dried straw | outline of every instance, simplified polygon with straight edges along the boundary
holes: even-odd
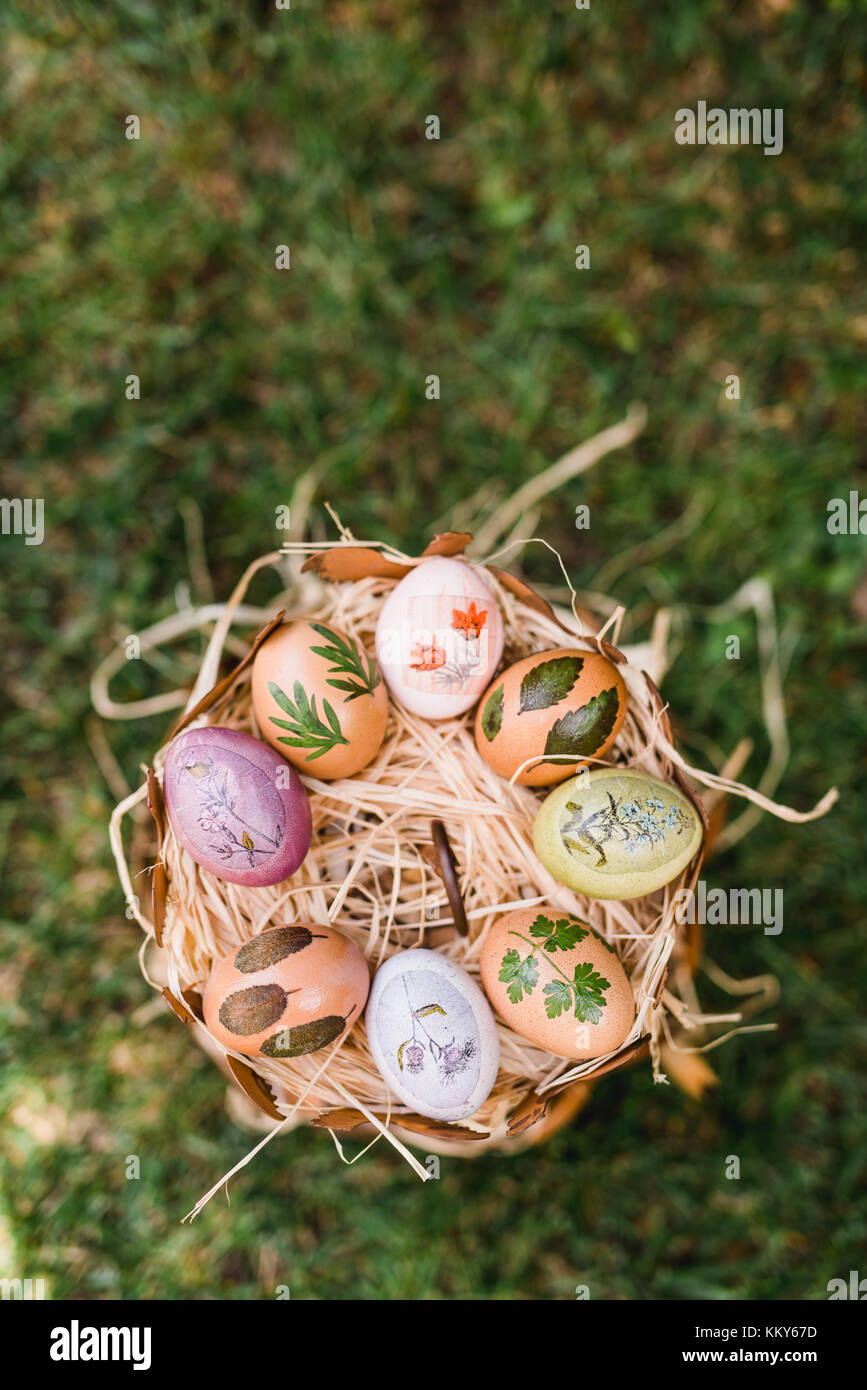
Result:
[[[742,1020],[742,1012],[711,1016],[698,1011],[693,989],[677,992],[668,970],[682,930],[675,919],[676,891],[688,881],[689,871],[656,895],[632,902],[596,901],[575,894],[554,881],[532,852],[532,824],[542,793],[501,781],[478,756],[472,734],[472,713],[436,724],[416,719],[393,701],[387,736],[375,761],[355,778],[327,783],[304,773],[313,813],[311,850],[292,881],[255,890],[224,882],[198,866],[166,827],[163,856],[170,885],[162,943],[162,972],[177,999],[186,988],[202,988],[216,959],[268,926],[298,920],[331,922],[358,944],[374,969],[393,952],[422,943],[425,925],[446,926],[451,920],[443,886],[421,850],[431,842],[431,818],[442,819],[456,855],[470,932],[468,939],[454,937],[437,948],[475,975],[488,926],[501,914],[541,902],[579,914],[614,947],[628,971],[636,1001],[635,1024],[619,1051],[578,1065],[550,1054],[500,1023],[501,1067],[491,1096],[464,1126],[504,1142],[510,1113],[532,1087],[542,1096],[565,1083],[590,1078],[643,1039],[649,1039],[656,1079],[663,1080],[660,1055],[676,1034]],[[300,559],[323,547],[295,544],[252,564],[228,603],[182,614],[176,624],[159,624],[159,635],[215,624],[188,709],[215,683],[224,647],[234,622],[266,619],[280,610],[334,624],[372,650],[377,616],[394,580],[370,579],[337,586],[300,573]],[[371,1059],[363,1019],[331,1048],[292,1060],[256,1059],[255,1069],[272,1087],[281,1113],[294,1122],[348,1106],[360,1110],[424,1179],[428,1174],[390,1129],[407,1110],[395,1103]],[[788,821],[802,821],[823,814],[835,797],[831,792],[809,813],[795,812],[732,780],[690,766],[671,742],[661,704],[643,670],[628,660],[620,668],[629,693],[629,711],[612,760],[669,779],[679,770],[689,782],[731,792]],[[561,627],[517,598],[485,572],[503,610],[506,663],[567,641]],[[146,794],[142,786],[119,804],[112,818],[110,834],[122,884],[149,942],[142,956],[145,973],[154,984],[154,928],[136,898],[122,842],[122,819]],[[251,710],[249,668],[201,721],[259,734]],[[265,565],[288,566],[291,584],[269,610],[245,610],[242,601],[251,577]],[[557,614],[575,632],[575,646],[590,645],[571,612]],[[615,636],[623,610],[617,609],[605,626]],[[96,681],[104,709],[111,706],[105,681]],[[165,746],[152,760],[158,778],[165,760]]]

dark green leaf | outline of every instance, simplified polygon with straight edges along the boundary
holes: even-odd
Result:
[[[544,752],[548,755],[568,756],[572,758],[590,757],[594,755],[611,733],[617,717],[619,706],[619,697],[616,689],[612,688],[602,692],[579,709],[567,711],[561,718],[555,721],[547,736]]]
[[[503,685],[500,685],[490,694],[484,706],[481,719],[481,727],[485,737],[490,743],[499,732],[502,724],[504,697]]]
[[[271,1057],[294,1057],[320,1049],[336,1039],[344,1030],[347,1022],[342,1016],[330,1015],[310,1022],[279,1030],[262,1043],[259,1050],[263,1055]]]
[[[583,657],[563,656],[542,662],[527,672],[521,683],[519,713],[547,708],[559,702],[569,694],[583,665]]]
[[[309,928],[299,925],[289,925],[268,929],[241,946],[236,953],[233,964],[235,969],[242,973],[254,973],[276,963],[290,955],[308,947],[314,939],[314,935]]]
[[[293,686],[293,692],[299,714],[303,718],[309,718],[311,713],[311,708],[305,691],[300,682],[296,680]],[[314,715],[315,713],[315,695],[314,697]]]
[[[226,996],[220,1005],[218,1015],[221,1025],[236,1036],[250,1036],[261,1032],[280,1019],[286,1007],[287,995],[279,984],[271,983],[237,990]]]

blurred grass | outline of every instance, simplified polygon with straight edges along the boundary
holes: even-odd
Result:
[[[4,535],[4,897],[0,999],[4,1133],[0,1273],[48,1277],[54,1297],[263,1298],[287,1282],[294,1298],[571,1298],[580,1283],[596,1298],[824,1298],[827,1280],[866,1267],[865,970],[865,539],[826,533],[826,502],[866,483],[867,298],[859,258],[866,236],[863,4],[802,2],[571,5],[343,3],[337,6],[197,3],[11,4],[1,18],[5,276],[0,287],[4,495],[45,498],[47,535],[41,548]],[[277,541],[273,515],[308,466],[322,468],[319,493],[357,533],[417,547],[455,504],[484,485],[503,495],[639,399],[650,411],[645,435],[547,503],[536,531],[561,548],[576,582],[591,588],[608,561],[656,535],[694,503],[703,519],[683,543],[617,579],[631,638],[644,636],[659,603],[686,603],[680,659],[663,688],[684,728],[728,750],[745,734],[757,744],[746,775],[757,780],[767,755],[752,625],[706,625],[700,614],[756,573],[772,583],[785,642],[792,757],[779,795],[806,808],[833,782],[842,802],[826,820],[803,828],[767,821],[708,871],[714,886],[785,887],[785,932],[711,928],[708,952],[734,976],[773,971],[782,983],[778,1033],[738,1039],[713,1055],[722,1084],[699,1106],[638,1067],[604,1080],[579,1124],[536,1153],[443,1164],[441,1180],[425,1187],[381,1148],[345,1169],[326,1136],[307,1132],[273,1143],[189,1229],[177,1220],[248,1145],[224,1115],[222,1080],[170,1015],[134,1022],[146,999],[104,829],[112,802],[87,739],[89,672],[117,638],[171,612],[187,571],[180,503],[191,497],[201,510],[217,595],[225,595],[248,560]],[[673,112],[697,103],[783,107],[785,151],[676,147]],[[166,727],[156,719],[108,731],[130,781]],[[133,662],[117,684],[126,699],[154,691],[154,676]],[[728,629],[742,635],[741,662],[722,659]],[[542,550],[526,557],[529,574],[552,579]],[[292,272],[274,270],[274,247],[292,245]],[[572,527],[577,502],[591,505],[590,532]],[[574,246],[588,243],[592,269],[574,270]],[[741,376],[741,401],[723,399],[728,373]],[[427,114],[440,115],[442,140],[423,139]],[[141,116],[141,141],[123,138],[127,114]],[[425,401],[424,378],[441,376],[441,401]],[[141,1156],[141,1180],[124,1179],[125,1155]],[[740,1155],[741,1181],[724,1179],[726,1155]],[[141,376],[141,401],[124,399],[128,374]]]

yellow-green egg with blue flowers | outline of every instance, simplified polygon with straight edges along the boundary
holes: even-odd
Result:
[[[603,767],[573,777],[548,794],[534,821],[534,848],[540,860],[557,881],[586,896],[603,899],[630,900],[658,890],[680,874],[702,847],[703,822],[692,802],[677,786],[635,769]]]

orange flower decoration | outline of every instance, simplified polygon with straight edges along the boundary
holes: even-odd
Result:
[[[464,633],[466,637],[473,637],[478,638],[487,618],[487,610],[477,611],[475,602],[471,601],[466,612],[454,609],[452,625],[453,629]]]
[[[412,647],[410,668],[421,671],[435,670],[443,666],[446,661],[446,652],[444,648],[438,646],[434,643],[428,647],[421,643],[417,643]]]

